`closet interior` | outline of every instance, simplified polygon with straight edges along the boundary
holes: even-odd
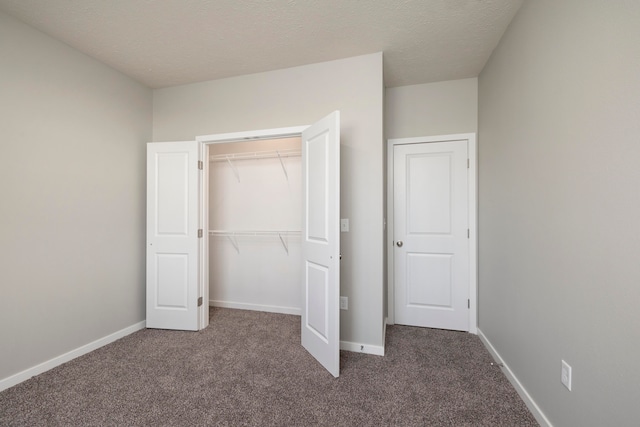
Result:
[[[301,137],[213,144],[209,144],[209,291],[210,305],[214,306],[301,315],[301,250],[300,239],[302,219],[301,214]]]

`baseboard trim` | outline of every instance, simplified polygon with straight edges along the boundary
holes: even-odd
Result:
[[[142,321],[82,346],[13,375],[0,380],[0,391],[10,388],[34,376],[38,375],[76,358],[79,357],[142,329],[146,328],[146,321]]]
[[[388,323],[388,317],[387,315],[384,319],[383,329],[382,334],[382,343],[383,351],[386,347],[386,331]]]
[[[384,356],[384,346],[375,346],[368,344],[364,344],[345,341],[340,341],[340,350],[362,353],[370,354],[380,356]]]
[[[523,386],[518,379],[505,362],[492,344],[479,328],[477,330],[477,334],[481,341],[490,353],[495,361],[503,365],[502,370],[506,376],[535,418],[542,427],[553,427],[551,423],[530,395]]]
[[[224,308],[268,312],[272,313],[287,314],[301,316],[301,308],[275,306],[255,304],[222,301],[214,300],[209,300],[209,306]]]

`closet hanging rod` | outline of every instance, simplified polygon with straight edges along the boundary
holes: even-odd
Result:
[[[301,150],[297,149],[286,149],[282,150],[263,151],[253,152],[246,152],[212,155],[208,158],[212,162],[226,162],[230,160],[240,160],[263,159],[272,158],[295,157],[301,156]]]
[[[209,230],[209,235],[214,236],[261,236],[296,235],[300,235],[302,231],[290,230]]]

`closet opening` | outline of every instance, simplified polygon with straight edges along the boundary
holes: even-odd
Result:
[[[301,315],[301,294],[300,281],[302,274],[301,235],[302,224],[301,153],[301,136],[292,136],[281,138],[213,143],[207,145],[208,175],[208,213],[206,217],[208,222],[209,306]]]
[[[199,330],[208,325],[209,306],[223,307],[299,315],[301,320],[301,345],[335,377],[339,376],[340,320],[339,306],[340,274],[340,111],[334,111],[311,125],[201,136],[195,137],[202,171],[199,187],[199,225],[203,232],[199,243],[198,260],[199,294],[207,304],[198,305]]]
[[[311,125],[286,128],[200,136],[193,141],[147,143],[147,328],[200,331],[209,325],[209,305],[301,315],[301,345],[334,376],[339,376],[340,214],[340,112],[335,111]]]

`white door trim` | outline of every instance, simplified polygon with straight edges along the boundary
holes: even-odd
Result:
[[[305,126],[301,126],[281,128],[247,131],[228,133],[197,136],[195,140],[205,144],[236,142],[252,140],[273,139],[292,137],[300,136],[304,130],[308,128],[309,124]]]
[[[469,318],[469,332],[477,335],[477,145],[475,133],[458,134],[392,139],[387,140],[387,216],[386,220],[387,228],[387,262],[388,266],[387,273],[387,311],[388,315],[387,324],[395,324],[394,301],[395,290],[394,279],[394,250],[393,246],[394,234],[393,226],[394,222],[394,146],[406,144],[431,143],[452,141],[467,140],[469,164],[468,182],[469,232],[469,297],[470,301]]]
[[[205,231],[201,240],[200,275],[201,281],[199,285],[199,289],[204,301],[198,313],[200,330],[209,325],[209,236],[207,230],[209,230],[209,219],[208,215],[209,197],[209,145],[220,143],[224,143],[292,137],[297,137],[301,136],[303,131],[310,126],[302,126],[246,131],[196,136],[195,140],[199,143],[200,153],[200,158],[203,162],[203,169],[200,175],[200,185],[201,193],[199,198],[200,202],[199,210],[201,221],[201,228]]]

